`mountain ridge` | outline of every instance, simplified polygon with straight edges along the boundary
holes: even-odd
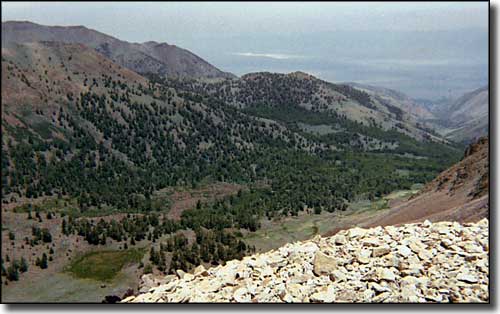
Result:
[[[418,141],[397,131],[368,126],[369,119],[362,124],[338,114],[325,115],[318,110],[336,95],[362,109],[369,117],[371,105],[364,103],[366,95],[345,87],[318,81],[311,76],[296,75],[286,76],[277,74],[257,75],[257,80],[220,80],[216,83],[193,81],[210,89],[196,94],[196,86],[190,86],[190,81],[154,80],[145,78],[121,66],[90,48],[83,49],[77,44],[39,42],[2,48],[2,114],[3,147],[7,153],[3,163],[8,190],[18,196],[54,193],[56,187],[65,191],[70,184],[75,189],[97,189],[97,184],[83,181],[97,179],[90,175],[68,184],[61,178],[43,188],[36,179],[21,187],[17,178],[21,169],[12,158],[19,157],[30,163],[32,159],[14,152],[20,149],[27,149],[35,143],[38,151],[54,161],[39,167],[74,167],[75,154],[83,154],[79,158],[95,160],[86,169],[91,172],[100,171],[98,166],[105,158],[109,164],[116,158],[120,173],[131,167],[128,171],[138,171],[137,176],[145,176],[145,166],[154,178],[150,184],[135,182],[134,188],[143,191],[160,189],[169,185],[196,183],[207,177],[223,180],[253,180],[260,175],[266,175],[272,164],[268,157],[286,151],[289,158],[313,158],[320,165],[324,164],[317,158],[322,154],[346,153],[350,151],[385,153],[396,157],[407,154],[429,158],[424,172],[412,172],[412,177],[403,178],[391,171],[386,175],[395,177],[390,184],[409,181],[413,176],[417,180],[427,180],[429,174],[442,167],[435,163],[437,159],[448,162],[454,159],[456,147],[426,140]],[[111,192],[107,194],[101,190],[100,194],[93,190],[94,198],[109,197],[105,202],[127,208],[132,204],[133,195],[128,195],[130,204]],[[234,105],[233,100],[248,100],[251,106],[265,100],[269,106],[248,108],[265,111],[247,111]],[[321,89],[319,94],[326,103],[318,103],[307,91],[314,84]],[[188,162],[163,176],[158,175],[173,165],[179,158]],[[230,171],[223,164],[229,161],[239,165]],[[340,194],[333,196],[335,205],[344,202]],[[403,160],[406,167],[414,168],[415,160]],[[286,103],[290,112],[285,112],[275,105]],[[259,87],[262,82],[271,82],[264,90]],[[131,183],[122,184],[122,189],[132,189]],[[232,86],[235,93],[226,93],[227,88]],[[191,163],[204,166],[193,168]],[[288,82],[293,89],[287,90]]]
[[[214,77],[229,78],[235,78],[233,74],[221,71],[201,58],[185,49],[165,43],[161,43],[153,47],[145,43],[130,43],[98,31],[82,26],[47,26],[25,21],[7,21],[2,23],[2,46],[7,45],[11,42],[20,43],[34,41],[59,41],[71,43],[82,43],[94,49],[120,64],[140,73],[150,72],[171,77],[181,77],[210,78]]]
[[[463,141],[469,143],[488,133],[489,123],[489,86],[483,86],[463,95],[457,99],[451,102],[448,106],[440,108],[436,113],[441,120],[445,128],[441,133],[446,137],[455,141]]]

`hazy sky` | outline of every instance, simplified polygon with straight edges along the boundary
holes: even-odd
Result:
[[[222,69],[239,75],[249,72],[264,70],[282,72],[300,70],[309,72],[329,81],[356,81],[399,89],[415,97],[435,98],[451,94],[456,95],[487,84],[488,57],[488,2],[440,2],[434,3],[412,2],[365,2],[241,3],[177,3],[137,2],[107,3],[103,2],[59,3],[2,2],[2,20],[27,20],[46,25],[84,25],[127,41],[140,42],[152,40],[174,44],[190,50]]]

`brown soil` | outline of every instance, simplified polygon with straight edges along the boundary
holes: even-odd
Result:
[[[477,221],[488,216],[488,210],[489,206],[488,199],[488,195],[469,201],[462,195],[451,196],[443,192],[436,192],[434,193],[424,194],[415,199],[409,201],[393,208],[383,216],[370,222],[369,226],[390,225],[396,225],[422,221],[427,219],[434,222],[446,220],[464,222]]]
[[[489,216],[489,208],[488,173],[489,169],[488,148],[488,138],[482,138],[467,149],[463,160],[444,171],[435,179],[429,183],[417,194],[405,201],[399,200],[389,203],[390,209],[375,216],[357,217],[344,226],[335,228],[325,234],[332,235],[339,231],[356,225],[366,227],[397,225],[428,220],[435,222],[442,221],[474,222]]]
[[[172,205],[167,217],[171,219],[179,220],[183,211],[195,207],[198,201],[203,203],[221,199],[227,196],[237,194],[239,190],[244,189],[242,185],[227,183],[216,183],[211,185],[192,190],[181,191],[177,190],[174,191],[171,197]]]

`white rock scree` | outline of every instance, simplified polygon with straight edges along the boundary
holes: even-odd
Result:
[[[311,240],[288,244],[278,249],[227,262],[225,266],[218,266],[207,270],[199,265],[191,274],[180,271],[156,281],[149,275],[143,276],[142,294],[126,298],[122,302],[310,302],[361,302],[365,303],[380,302],[489,302],[488,279],[488,219],[483,219],[477,223],[463,224],[448,222],[409,224],[398,227],[391,226],[366,229],[356,228],[342,231],[331,237],[323,238],[318,236]]]

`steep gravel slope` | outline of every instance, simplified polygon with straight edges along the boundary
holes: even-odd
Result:
[[[143,286],[141,290],[148,292],[126,298],[121,302],[419,302],[489,302],[488,279],[489,270],[488,263],[489,242],[488,237],[488,220],[484,219],[476,223],[462,225],[456,222],[449,222],[409,224],[398,227],[391,226],[368,229],[356,228],[339,232],[334,236],[326,238],[317,237],[309,241],[288,244],[276,250],[227,262],[225,266],[220,266],[206,270],[201,265],[191,274],[178,271],[178,276],[170,275],[156,282],[147,277],[143,280],[153,287]]]

